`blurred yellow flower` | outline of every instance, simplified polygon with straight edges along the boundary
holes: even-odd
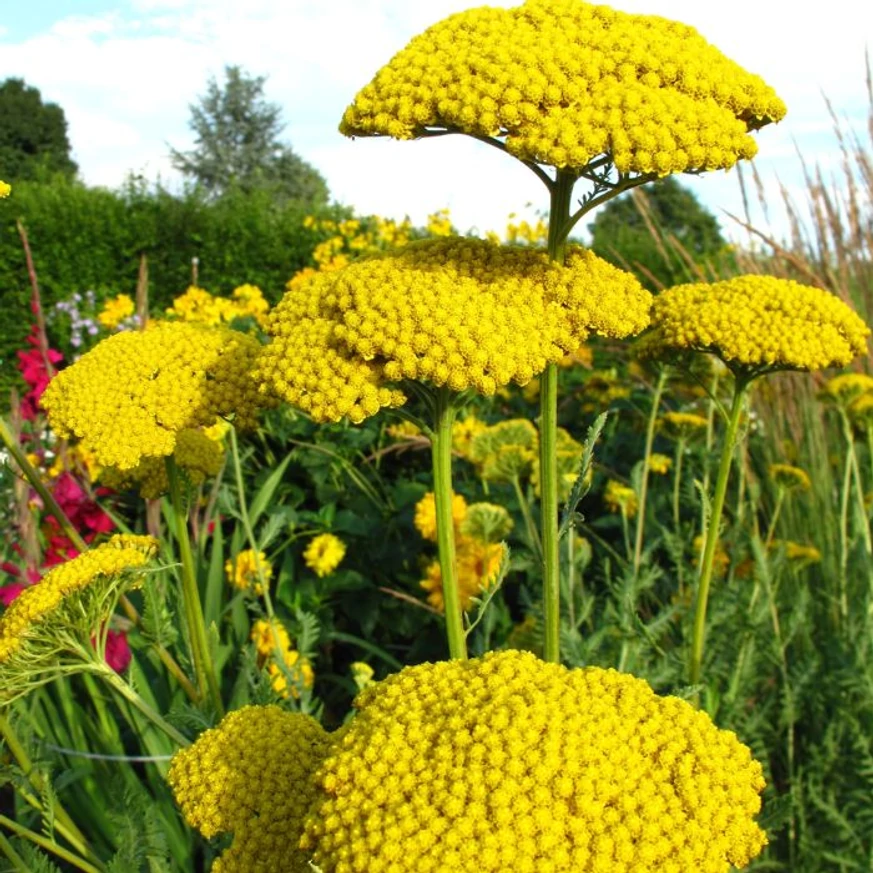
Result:
[[[118,294],[117,296],[104,302],[103,308],[98,316],[98,320],[102,326],[109,330],[114,330],[127,318],[133,315],[135,311],[135,306],[134,302],[130,296],[125,294]]]
[[[225,564],[225,571],[228,581],[235,587],[244,591],[251,591],[256,595],[263,595],[265,586],[268,586],[273,574],[273,569],[264,552],[260,551],[256,554],[251,548],[240,552],[235,559],[228,559]]]
[[[312,539],[304,552],[304,560],[307,566],[311,569],[320,577],[324,577],[332,573],[338,566],[346,553],[346,546],[338,537],[329,533],[324,533]]]
[[[634,489],[616,480],[609,480],[603,496],[604,502],[610,511],[620,513],[626,518],[631,518],[635,516],[638,508],[638,499]]]

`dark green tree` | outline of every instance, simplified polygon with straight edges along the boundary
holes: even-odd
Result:
[[[189,126],[196,136],[194,149],[186,153],[171,148],[171,158],[175,167],[213,196],[220,196],[235,188],[244,191],[267,189],[279,198],[317,204],[328,200],[327,184],[319,172],[297,155],[280,137],[283,127],[279,105],[266,101],[263,92],[265,77],[249,75],[238,66],[226,66],[223,85],[212,78],[199,102],[190,106],[191,114]]]
[[[59,173],[71,179],[76,174],[77,166],[70,156],[71,147],[67,134],[67,122],[62,108],[54,103],[44,103],[39,90],[26,84],[24,80],[17,78],[7,78],[0,86],[0,177],[12,183],[43,177],[47,174]]]
[[[594,221],[588,228],[592,236],[591,247],[596,254],[618,266],[632,271],[646,287],[653,291],[698,278],[693,265],[720,264],[728,257],[728,249],[715,216],[702,206],[693,193],[671,175],[657,182],[611,201],[597,213]]]

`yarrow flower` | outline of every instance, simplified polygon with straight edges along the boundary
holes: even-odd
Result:
[[[289,634],[281,622],[258,619],[252,626],[250,637],[257,650],[259,667],[266,668],[274,693],[283,698],[299,698],[301,688],[311,688],[314,682],[314,672],[307,658],[301,658],[300,652],[293,647]]]
[[[606,505],[612,512],[619,513],[627,518],[635,517],[638,507],[638,500],[637,495],[633,488],[627,486],[616,480],[609,480],[606,487],[603,498]]]
[[[315,776],[317,795],[305,819],[301,847],[323,873],[443,873],[521,873],[586,871],[684,873],[727,873],[730,866],[745,867],[766,845],[766,836],[755,821],[764,782],[761,766],[731,732],[717,729],[707,714],[674,697],[659,698],[645,681],[609,669],[571,669],[541,661],[528,652],[504,651],[478,658],[412,666],[362,691],[355,700],[357,715],[330,747]]]
[[[79,437],[101,464],[127,471],[137,466],[143,458],[168,456],[174,452],[180,431],[215,424],[219,416],[233,415],[237,428],[253,427],[262,401],[250,370],[261,344],[254,338],[226,328],[213,328],[179,322],[152,322],[147,330],[117,334],[103,341],[53,379],[42,398],[51,425],[60,437]]]
[[[100,633],[105,644],[107,623],[120,594],[141,584],[142,570],[156,554],[158,544],[154,537],[116,534],[107,542],[53,568],[38,583],[22,590],[0,618],[0,702],[7,703],[29,690],[54,678],[64,669],[65,660],[89,663],[93,636]]]
[[[124,320],[131,317],[135,311],[135,306],[134,302],[130,296],[125,294],[118,294],[116,297],[106,300],[101,311],[98,315],[98,320],[102,326],[108,330],[114,330],[120,326]]]
[[[668,456],[658,453],[652,453],[648,459],[648,466],[650,471],[657,475],[666,475],[669,471],[672,465],[672,459]]]
[[[461,609],[466,611],[472,608],[474,599],[494,586],[498,579],[500,571],[506,557],[506,546],[501,543],[490,543],[471,536],[461,534],[456,537],[455,546],[455,553],[458,593]],[[445,608],[441,566],[439,561],[433,561],[427,567],[424,578],[420,583],[420,587],[428,593],[428,603],[439,612],[443,612]]]
[[[703,434],[706,430],[709,424],[706,418],[695,413],[671,411],[663,414],[657,421],[659,428],[664,435],[670,439],[687,441]]]
[[[747,275],[711,284],[700,283],[676,286],[659,294],[653,303],[652,330],[641,342],[641,354],[646,357],[659,357],[690,351],[713,352],[733,370],[756,374],[779,369],[811,370],[845,366],[855,357],[866,352],[866,340],[870,331],[862,319],[839,298],[823,290],[772,276]]]
[[[801,468],[788,464],[774,463],[769,466],[769,475],[776,485],[787,490],[798,490],[805,491],[810,489],[812,484],[809,476],[807,472]]]
[[[860,397],[869,392],[873,392],[873,376],[862,373],[845,373],[834,377],[827,381],[821,393],[824,398],[837,401],[839,404],[846,405],[855,401]]]
[[[264,585],[268,586],[273,573],[272,565],[263,552],[258,552],[256,562],[254,549],[242,550],[235,558],[228,559],[225,564],[225,573],[230,584],[243,591],[250,591],[259,596],[264,593]]]
[[[317,421],[336,421],[345,416],[356,423],[384,408],[405,404],[402,380],[423,381],[458,392],[470,388],[488,396],[511,381],[524,384],[594,332],[616,337],[636,333],[647,325],[651,296],[630,276],[579,247],[570,247],[564,266],[549,262],[546,252],[527,248],[503,247],[477,239],[448,238],[421,241],[353,263],[343,269],[315,276],[287,292],[268,317],[267,332],[274,338],[261,355],[256,376],[265,384],[263,389],[298,406]]]
[[[179,431],[172,456],[178,469],[186,475],[191,485],[198,486],[207,478],[216,476],[221,470],[224,459],[224,449],[220,442],[210,438],[204,431],[187,428]],[[115,490],[122,490],[134,483],[138,484],[140,496],[145,499],[155,499],[169,492],[169,481],[164,458],[144,457],[137,466],[130,470],[122,471],[115,468],[107,468],[101,471],[101,482]]]
[[[6,182],[0,179],[0,199],[8,197],[11,193],[12,187]]]
[[[346,547],[342,540],[330,533],[324,533],[313,538],[304,552],[304,560],[307,566],[311,569],[320,577],[324,577],[333,573],[340,563],[345,555]]]
[[[416,504],[414,516],[414,525],[421,534],[423,538],[432,542],[437,542],[437,525],[435,496],[433,492],[429,492]],[[462,494],[453,493],[451,511],[456,531],[466,517],[468,509],[467,503]]]
[[[785,116],[785,106],[769,86],[721,54],[692,28],[660,17],[628,14],[576,0],[532,0],[512,9],[475,8],[448,17],[417,36],[360,91],[344,114],[339,130],[349,136],[385,135],[408,140],[433,132],[449,131],[503,140],[507,151],[523,161],[581,170],[600,155],[609,155],[619,172],[657,175],[732,167],[738,159],[754,157],[758,147],[748,132]]]
[[[167,779],[187,823],[208,839],[223,834],[233,834],[233,841],[212,866],[213,873],[250,873],[257,870],[311,873],[308,853],[295,848],[302,833],[304,816],[317,795],[311,776],[327,752],[329,736],[311,716],[283,711],[277,706],[247,706],[228,714],[216,727],[202,733],[193,745],[178,752],[173,758]]]

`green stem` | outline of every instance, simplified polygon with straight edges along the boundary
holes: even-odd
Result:
[[[187,515],[183,507],[178,470],[174,458],[170,456],[165,459],[175,523],[175,531],[181,562],[182,595],[197,683],[202,697],[209,696],[216,713],[223,715],[224,710],[211,654],[198,586],[192,550],[187,525]]]
[[[633,557],[633,566],[634,576],[638,574],[641,561],[646,512],[647,490],[649,474],[649,459],[651,455],[653,445],[656,420],[666,380],[667,373],[666,368],[662,368],[658,376],[647,426],[644,459],[640,486],[639,503]]]
[[[540,461],[541,491],[541,539],[543,552],[544,660],[556,663],[560,662],[560,563],[558,533],[558,492],[556,447],[557,443],[557,408],[558,376],[556,364],[549,364],[541,376]],[[550,189],[548,256],[550,260],[559,264],[564,264],[572,192],[577,176],[559,170]]]
[[[772,543],[776,527],[784,501],[786,491],[785,488],[780,486],[774,511],[769,525],[764,543],[764,548],[765,552],[769,549]]]
[[[452,659],[466,659],[467,655],[462,609],[460,600],[455,553],[454,525],[452,513],[452,478],[451,474],[452,448],[452,425],[456,414],[449,389],[444,386],[436,390],[432,444],[432,457],[438,549],[441,573],[449,654]]]
[[[844,437],[846,441],[852,468],[852,476],[856,493],[859,517],[862,524],[862,533],[868,556],[873,554],[873,541],[871,537],[870,527],[867,510],[864,501],[864,493],[851,422],[845,411],[841,409],[841,416],[843,424]]]
[[[4,834],[0,833],[0,849],[7,858],[13,864],[13,870],[17,873],[30,873],[27,864],[15,850]]]
[[[190,745],[190,740],[168,722],[150,706],[113,670],[104,664],[95,665],[93,671],[114,690],[121,696],[135,707],[138,711],[182,748]]]
[[[851,458],[847,453],[841,493],[840,516],[840,562],[839,585],[840,592],[839,603],[841,620],[845,621],[848,616],[848,580],[849,542],[848,525],[849,507],[851,487]]]
[[[60,846],[53,841],[19,824],[3,815],[0,815],[0,824],[17,835],[29,840],[38,846],[50,852],[85,873],[102,873],[105,869],[104,865],[96,866]],[[24,867],[25,873],[28,869]]]
[[[531,547],[536,554],[539,560],[542,560],[543,552],[542,543],[531,513],[529,504],[522,490],[518,474],[512,477],[513,486],[525,524],[528,537],[530,541]]]
[[[41,797],[47,798],[51,801],[53,794],[46,791],[46,781],[42,774],[35,769],[26,749],[19,739],[8,719],[0,712],[0,735],[25,777]],[[79,853],[86,856],[92,855],[86,839],[73,820],[56,799],[49,812],[56,821],[58,830]]]
[[[734,394],[727,425],[717,477],[709,525],[707,531],[696,601],[692,636],[689,679],[692,686],[700,682],[705,638],[706,613],[715,552],[720,532],[720,524],[734,448],[745,395],[750,379],[736,376]]]

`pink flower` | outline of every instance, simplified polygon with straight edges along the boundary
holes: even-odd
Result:
[[[123,631],[116,632],[109,629],[107,637],[105,655],[107,664],[117,673],[121,673],[128,668],[132,656],[126,635]]]
[[[4,607],[8,607],[27,586],[21,583],[5,583],[0,586],[0,602]]]

